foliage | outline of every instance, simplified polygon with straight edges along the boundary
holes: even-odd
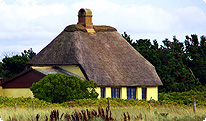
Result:
[[[155,66],[157,72],[163,84],[159,89],[160,92],[181,92],[188,91],[192,89],[195,90],[204,91],[204,86],[202,86],[206,84],[206,65],[206,56],[205,58],[206,50],[206,37],[202,35],[200,43],[198,40],[197,35],[191,35],[191,39],[189,36],[186,36],[186,39],[184,43],[179,41],[174,35],[173,40],[174,41],[171,41],[167,39],[163,40],[163,45],[159,46],[157,41],[155,39],[152,44],[149,39],[141,39],[134,41],[131,39],[129,35],[128,36],[126,32],[125,33],[121,35],[142,55],[151,63]]]
[[[95,88],[97,87],[97,83],[95,83],[92,81],[84,80],[84,81],[77,77],[73,76],[68,76],[63,74],[57,73],[59,74],[50,74],[46,76],[38,82],[33,84],[32,85],[30,88],[34,95],[34,97],[45,100],[46,101],[54,103],[61,103],[66,101],[70,101],[76,99],[80,99],[87,98],[85,99],[92,98],[97,98],[99,93],[95,92]]]
[[[36,55],[35,51],[34,53],[31,47],[28,51],[24,50],[25,51],[20,54],[22,55],[15,55],[11,57],[7,56],[4,57],[2,61],[2,67],[0,63],[0,76],[2,75],[4,79],[4,80],[12,77],[21,72],[25,69],[26,65],[26,64],[32,57]]]
[[[108,110],[108,108],[106,108],[105,112],[104,109],[99,107],[97,112],[95,109],[94,111],[94,109],[90,111],[88,109],[84,110],[81,110],[81,112],[75,111],[71,114],[65,114],[64,117],[66,120],[67,121],[72,121],[70,120],[77,121],[88,121],[93,120],[91,121],[96,120],[94,121],[98,120],[107,121],[112,121],[115,119],[112,116],[111,110]],[[52,120],[54,119],[55,120],[57,119],[58,121],[58,118],[53,118]],[[57,117],[59,117],[58,115]],[[51,118],[51,115],[50,116]]]
[[[191,37],[187,36],[186,35],[185,45],[185,49],[186,57],[184,62],[191,70],[191,71],[194,75],[195,80],[201,82],[202,84],[206,84],[206,56],[205,58],[206,52],[206,36],[202,36],[200,37],[201,39],[199,43],[198,36],[196,35],[191,35]]]
[[[37,98],[24,98],[22,97],[16,98],[0,97],[0,108],[7,107],[14,107],[16,102],[18,108],[19,107],[32,107],[32,103],[34,100],[35,104],[35,108],[41,108],[52,107],[50,108],[61,107],[69,108],[76,107],[107,107],[108,103],[108,100],[110,100],[110,106],[113,107],[133,107],[144,106],[148,107],[150,101],[134,99],[128,99],[110,98],[90,99],[76,99],[71,101],[67,101],[62,103],[53,103],[44,101]],[[151,103],[151,107],[163,106],[167,106],[170,107],[175,105],[184,106],[192,106],[193,104],[193,100],[195,97],[197,106],[200,107],[206,106],[206,92],[195,91],[191,90],[192,91],[184,92],[179,92],[163,93],[159,93],[159,99],[158,101],[152,100]]]
[[[159,101],[152,100],[150,111],[148,108],[149,101],[141,100],[137,100],[129,99],[131,100],[123,99],[119,99],[113,98],[109,99],[111,103],[110,107],[111,111],[108,114],[112,114],[112,118],[116,120],[150,120],[154,121],[165,120],[169,120],[174,121],[172,120],[180,121],[185,120],[185,121],[189,120],[191,121],[204,120],[206,116],[205,114],[206,108],[203,104],[206,104],[205,100],[199,101],[201,97],[205,99],[206,93],[202,92],[191,91],[187,92],[179,93],[181,92],[171,93],[161,93],[161,97],[159,97]],[[48,119],[69,119],[69,115],[75,117],[81,115],[79,113],[83,113],[88,110],[87,119],[89,114],[98,116],[94,120],[102,119],[98,117],[99,113],[98,107],[106,108],[107,106],[108,99],[103,98],[97,99],[82,99],[66,102],[60,104],[56,103],[52,103],[37,99],[38,98],[16,98],[0,97],[0,117],[4,120],[10,119],[13,120],[19,120],[23,121],[32,120],[36,120],[37,116],[41,121]],[[191,96],[193,95],[196,96],[197,104],[197,112],[193,114],[193,110],[191,104],[184,105],[184,102],[179,100],[183,100],[185,101],[189,99],[184,97],[184,95]],[[101,116],[107,117],[106,111],[104,111]],[[32,105],[32,101],[34,101],[35,107],[33,111]],[[14,108],[16,102],[17,106],[17,109]],[[58,111],[53,111],[58,108]],[[179,98],[174,99],[178,96]],[[49,111],[54,110],[51,112]]]
[[[32,105],[33,100],[35,102],[35,106],[36,108],[39,107],[43,107],[41,108],[48,107],[55,107],[58,105],[54,104],[47,102],[46,102],[42,100],[37,99],[39,98],[30,98],[32,97],[25,98],[21,97],[17,98],[1,97],[0,98],[0,108],[5,107],[14,107],[16,102],[18,108],[23,107],[32,107],[33,103]]]
[[[0,64],[0,81],[3,77],[5,72],[3,69],[3,65],[1,61]]]
[[[191,90],[192,91],[182,92],[177,92],[163,93],[159,93],[159,102],[163,104],[166,103],[174,104],[178,105],[176,104],[185,105],[191,105],[193,104],[193,100],[195,97],[196,103],[196,104],[202,106],[206,106],[206,100],[205,102],[206,97],[206,93],[204,90],[203,92]]]
[[[200,83],[196,82],[188,68],[183,62],[184,51],[183,50],[183,43],[181,43],[174,37],[172,42],[168,40],[167,39],[163,41],[164,44],[165,45],[160,47],[159,52],[160,52],[159,56],[162,64],[158,71],[157,71],[160,76],[161,80],[162,79],[164,86],[165,87],[159,89],[163,92],[170,92],[174,91],[181,92],[188,91],[192,89],[202,89],[198,87],[200,87]],[[159,66],[161,65],[156,65]]]
[[[64,121],[105,121],[112,120],[119,121],[117,120],[126,121],[143,121],[141,120],[148,121],[146,120],[153,121],[200,121],[204,120],[206,116],[205,113],[205,109],[199,109],[199,111],[195,114],[190,112],[191,109],[182,107],[174,106],[176,107],[170,108],[158,107],[158,109],[153,108],[152,110],[148,111],[149,110],[145,107],[131,108],[133,107],[121,108],[113,108],[112,110],[108,110],[103,108],[94,108],[94,107],[87,109],[89,108],[77,108],[73,109],[69,108],[63,109],[62,108],[56,109],[49,108],[45,109],[41,109],[29,110],[26,108],[14,110],[10,108],[8,109],[1,109],[0,111],[1,115],[1,119],[5,120],[6,121]]]

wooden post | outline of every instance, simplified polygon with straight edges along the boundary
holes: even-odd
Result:
[[[110,100],[108,98],[108,110],[110,110]]]
[[[149,111],[150,109],[151,104],[152,98],[151,96],[149,106]]]
[[[15,111],[17,108],[17,104],[15,102]]]
[[[193,102],[193,110],[195,114],[196,112],[196,101],[194,97]]]
[[[33,104],[33,111],[34,109],[34,100],[32,104]]]

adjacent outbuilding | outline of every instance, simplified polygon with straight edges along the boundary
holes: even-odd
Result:
[[[44,77],[49,74],[54,74],[61,73],[69,76],[71,75],[76,76],[82,79],[82,80],[86,80],[72,73],[60,68],[56,67],[48,67],[46,68],[40,68],[42,69],[35,68],[31,68],[26,70],[15,76],[14,77],[7,80],[2,83],[1,82],[0,91],[0,96],[13,97],[15,98],[20,97],[33,97],[33,93],[31,92],[30,88],[32,85],[32,84],[37,82]]]

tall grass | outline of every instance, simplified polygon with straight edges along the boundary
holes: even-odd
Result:
[[[151,100],[151,107],[149,111],[149,107],[150,101],[141,100],[137,100],[112,99],[114,98],[108,99],[83,99],[65,102],[60,104],[56,103],[51,103],[40,100],[36,98],[16,98],[0,97],[0,118],[6,121],[13,118],[21,121],[36,121],[36,115],[40,116],[38,120],[44,121],[48,118],[53,110],[58,110],[60,114],[64,113],[65,114],[72,114],[75,112],[81,112],[81,110],[98,110],[98,107],[106,108],[108,104],[108,100],[110,100],[112,117],[116,120],[129,120],[127,119],[135,120],[162,121],[160,120],[193,121],[201,121],[206,118],[206,92],[200,92],[190,90],[192,91],[185,92],[159,93],[159,101]],[[192,104],[195,97],[197,105],[196,113],[193,112]],[[35,102],[34,110],[31,108],[33,107],[32,102]],[[17,104],[17,109],[14,108],[15,104]]]
[[[151,107],[150,111],[147,107],[141,106],[137,106],[135,107],[111,107],[111,109],[112,117],[116,120],[125,120],[125,114],[127,117],[128,113],[131,120],[161,121],[165,120],[169,120],[174,121],[172,120],[181,121],[201,121],[205,119],[206,117],[206,107],[198,108],[196,113],[193,113],[193,111],[192,107],[184,106],[169,106],[171,107],[163,106]],[[49,117],[51,113],[52,110],[58,110],[59,114],[60,115],[64,113],[65,114],[71,114],[74,112],[81,112],[81,110],[86,110],[86,109],[90,110],[90,111],[94,109],[94,110],[98,111],[97,107],[86,108],[80,107],[82,108],[37,108],[33,111],[32,108],[17,108],[16,110],[13,108],[1,108],[0,111],[0,117],[5,121],[6,121],[10,118],[12,121],[12,118],[15,119],[22,121],[36,121],[36,117],[38,113],[39,117],[39,121],[44,121],[46,120],[46,116]]]

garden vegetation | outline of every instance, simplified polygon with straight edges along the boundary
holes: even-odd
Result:
[[[110,108],[111,112],[108,112],[108,118],[116,120],[128,120],[129,118],[132,120],[145,120],[162,121],[166,120],[171,121],[203,121],[206,117],[206,108],[205,106],[206,102],[205,97],[206,99],[206,92],[192,91],[192,90],[187,92],[159,93],[159,101],[151,100],[151,107],[149,110],[149,105],[150,101],[142,100],[137,100],[129,99],[131,100],[123,99],[112,98],[102,99],[104,98],[96,99],[81,99],[59,103],[54,103],[48,102],[34,98],[16,98],[0,97],[0,117],[4,120],[15,119],[23,121],[36,120],[37,113],[38,115],[39,121],[46,121],[47,118],[50,119],[51,112],[58,110],[58,118],[61,118],[62,120],[66,120],[78,114],[78,118],[82,115],[82,111],[87,113],[87,109],[91,113],[90,116],[93,116],[92,111],[96,116],[91,119],[94,120],[98,120],[102,121],[102,118],[106,118],[106,108],[108,105],[108,100],[110,100]],[[192,104],[193,104],[192,100],[195,96],[197,105],[197,110],[195,114],[193,111]],[[99,116],[99,107],[103,113],[102,108],[104,111],[104,117]],[[34,100],[34,111],[32,105]],[[86,113],[86,117],[88,120],[88,114]],[[17,107],[15,110],[15,102]],[[55,116],[52,114],[54,119]],[[62,116],[63,112],[65,114]]]
[[[37,82],[32,84],[32,85],[30,88],[33,93],[35,98],[49,102],[56,103],[60,103],[68,101],[71,101],[75,99],[86,99],[91,98],[89,99],[94,99],[98,97],[98,93],[95,90],[96,86],[97,88],[97,83],[92,82],[94,81],[82,80],[75,76],[68,76],[64,74],[58,73],[56,74],[50,74],[44,77],[44,78]]]

